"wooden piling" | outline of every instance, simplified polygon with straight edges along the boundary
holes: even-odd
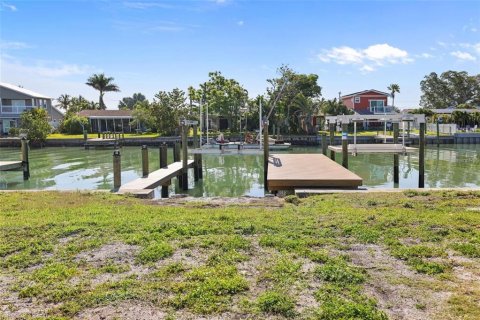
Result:
[[[322,149],[322,153],[325,155],[327,155],[327,137],[326,132],[322,132],[321,139]]]
[[[439,125],[439,119],[437,118],[436,126],[437,134],[437,148],[439,148],[440,140]]]
[[[83,139],[86,141],[88,139],[88,135],[87,130],[84,130],[83,133]]]
[[[398,153],[395,153],[394,156],[394,184],[398,184],[399,182],[399,157]],[[393,142],[394,144],[398,144],[399,132],[399,124],[398,122],[394,122],[393,125]]]
[[[113,177],[114,186],[113,184],[114,190],[118,190],[121,186],[121,155],[119,150],[115,150],[113,153],[113,173],[114,179]]]
[[[425,163],[425,123],[420,123],[419,142],[419,188],[424,188],[425,182],[424,184]]]
[[[332,146],[334,145],[335,131],[335,123],[329,123],[330,142],[331,147]],[[335,153],[332,149],[330,152],[330,156],[331,160],[335,161]]]
[[[194,172],[194,181],[198,181],[199,179],[199,163],[198,156],[201,154],[194,154],[194,168],[193,166]],[[194,125],[193,128],[193,148],[195,149],[199,148],[198,132],[197,125]]]
[[[173,152],[174,162],[176,162],[180,161],[180,144],[177,140],[174,144],[174,148]]]
[[[168,165],[167,150],[168,152],[167,146],[164,142],[159,148],[159,154],[160,168],[166,168]],[[166,185],[162,185],[161,190],[161,197],[164,198],[168,198],[168,184],[164,184]]]
[[[185,125],[181,127],[182,137],[182,189],[184,190],[188,190],[188,162],[187,164],[188,156],[188,151],[187,149],[188,145],[188,141],[187,139],[189,127],[190,126],[185,126]]]
[[[142,176],[144,177],[148,176],[149,172],[149,168],[148,153],[148,148],[146,145],[142,145]]]
[[[263,141],[264,161],[264,189],[268,191],[268,185],[267,181],[268,173],[269,150],[268,126],[268,121],[264,121],[263,134]]]
[[[348,123],[342,123],[342,166],[347,169],[348,169]]]
[[[24,180],[28,180],[30,176],[29,163],[29,148],[28,141],[25,137],[21,139],[21,157],[23,169],[23,178]]]

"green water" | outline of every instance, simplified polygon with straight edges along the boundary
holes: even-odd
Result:
[[[14,190],[29,189],[63,190],[82,189],[113,189],[112,149],[85,150],[81,148],[52,148],[30,149],[31,179],[24,182],[21,172],[0,172],[0,189]],[[189,172],[189,194],[193,196],[239,196],[246,195],[259,197],[264,195],[263,186],[263,162],[261,156],[215,155],[203,155],[204,179],[196,183],[193,182],[193,171]],[[429,146],[426,150],[425,173],[425,187],[480,187],[480,145],[442,145],[439,149]],[[400,182],[398,186],[393,185],[393,155],[383,154],[368,154],[349,158],[349,169],[362,177],[365,186],[373,188],[414,188],[418,186],[418,155],[412,154],[400,157]],[[125,147],[121,149],[122,173],[122,184],[141,177],[141,154],[140,147]],[[18,148],[0,148],[0,160],[19,160],[20,152]],[[149,153],[150,172],[159,168],[159,153],[157,148],[150,148]],[[289,153],[320,153],[320,148],[310,147],[308,148],[293,148]],[[186,193],[177,188],[175,178],[170,188],[170,194]],[[169,163],[173,161],[172,149],[168,150]],[[341,157],[337,156],[337,161],[341,164]],[[158,189],[155,195],[159,195]]]

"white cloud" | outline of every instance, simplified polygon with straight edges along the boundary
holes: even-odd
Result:
[[[16,6],[9,4],[8,4],[4,2],[0,2],[0,11],[8,10],[13,12],[18,10],[17,9]]]
[[[475,33],[476,31],[477,33],[478,29],[474,27],[473,26],[470,30],[470,31]]]
[[[416,57],[427,59],[434,58],[435,56],[431,54],[427,53],[423,53],[419,55],[416,55]]]
[[[342,65],[350,64],[359,65],[363,66],[359,69],[364,72],[370,72],[376,69],[371,65],[372,61],[376,66],[382,66],[386,64],[408,63],[414,61],[409,56],[407,51],[385,44],[375,44],[363,49],[357,49],[346,46],[339,47],[335,47],[329,50],[325,50],[320,54],[317,55],[318,59],[326,63],[333,62]]]
[[[54,78],[59,78],[78,75],[84,75],[94,71],[93,67],[86,65],[69,64],[58,61],[50,61],[38,60],[32,65],[28,65],[13,57],[8,55],[1,55],[0,58],[2,74],[17,73],[34,76]]]
[[[359,69],[364,72],[372,72],[376,70],[371,66],[367,65],[366,65],[363,66]]]
[[[21,42],[10,41],[0,42],[0,48],[3,49],[26,49],[31,48],[33,47],[25,43]]]
[[[450,54],[460,60],[472,61],[476,61],[476,59],[474,56],[467,52],[457,51],[453,51],[455,52],[451,52]]]
[[[242,20],[241,20],[237,22],[237,25],[241,27],[242,26],[244,25],[244,21]]]

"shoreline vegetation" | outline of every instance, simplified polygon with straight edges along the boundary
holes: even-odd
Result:
[[[0,319],[161,319],[411,319],[480,319],[480,191],[406,191],[392,193],[333,194],[300,199],[295,197],[182,199],[146,201],[107,193],[85,192],[0,192]]]

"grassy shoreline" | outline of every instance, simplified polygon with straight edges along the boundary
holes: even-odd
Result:
[[[379,319],[421,318],[426,319],[479,319],[480,312],[480,191],[407,191],[400,193],[342,194],[324,195],[301,200],[298,205],[267,199],[238,204],[232,199],[218,202],[206,200],[182,203],[178,202],[145,201],[104,193],[56,192],[0,193],[0,319],[56,319],[114,317],[125,319],[146,318],[190,319],[199,317],[214,318]]]

